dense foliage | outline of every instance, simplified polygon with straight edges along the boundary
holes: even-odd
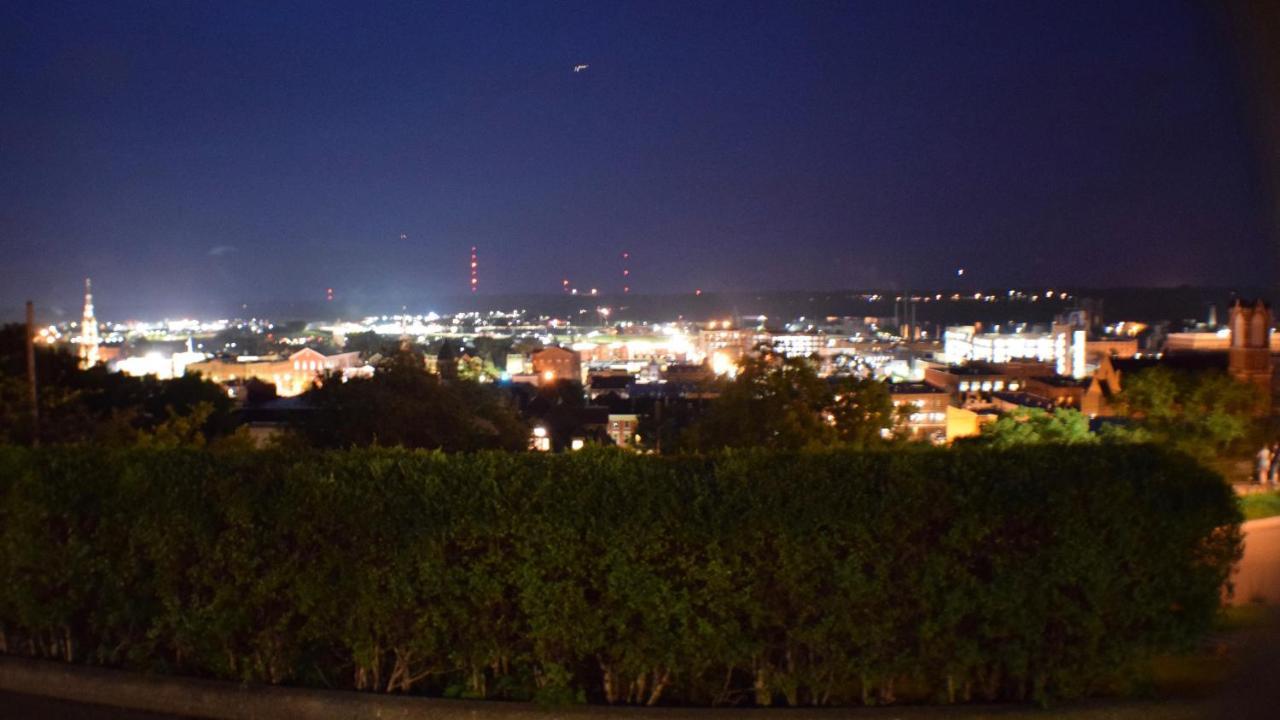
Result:
[[[422,355],[404,349],[383,360],[372,377],[351,379],[344,382],[332,379],[309,391],[304,397],[311,410],[300,414],[294,428],[307,444],[324,449],[374,445],[459,451],[490,449],[521,450],[527,447],[528,431],[508,399],[493,387],[469,381],[442,382],[439,376],[425,371]]]
[[[229,435],[233,430],[232,403],[220,386],[193,376],[167,380],[151,377],[139,378],[110,372],[103,366],[80,370],[78,358],[64,351],[38,345],[36,352],[41,443],[96,443],[114,445],[148,444],[156,433],[171,437],[173,425],[187,425],[199,421],[192,436],[201,442]],[[28,443],[32,438],[25,361],[25,325],[0,326],[0,443]]]
[[[1152,442],[1152,434],[1140,423],[1134,423],[1126,419],[1112,419],[1106,422],[1095,432],[1091,428],[1090,418],[1077,410],[1069,408],[1058,408],[1051,411],[1038,408],[1014,408],[1001,415],[997,420],[983,424],[977,436],[962,438],[956,441],[968,445],[987,445],[998,448],[1006,448],[1030,444],[1055,444],[1070,445],[1108,443],[1112,444]]]
[[[901,419],[895,411],[887,384],[871,379],[845,378],[834,384],[820,377],[811,362],[804,358],[787,357],[763,349],[759,354],[744,358],[734,379],[726,383],[703,416],[693,423],[678,441],[685,450],[712,451],[727,448],[764,448],[791,450],[837,445],[864,448],[880,444]]]
[[[1066,444],[1093,443],[1098,437],[1090,432],[1089,418],[1079,411],[1071,409],[1058,409],[1052,412],[1037,408],[1018,408],[1000,416],[998,420],[983,425],[979,435],[972,442],[983,442],[998,447],[1009,447],[1021,444],[1049,443]]]
[[[1208,459],[1235,448],[1264,426],[1256,421],[1264,401],[1255,386],[1238,381],[1222,371],[1190,372],[1155,366],[1125,377],[1119,404],[1132,417],[1141,420],[1142,427],[1154,441],[1178,448],[1201,459]]]
[[[0,643],[9,652],[128,667],[267,682],[475,697],[646,703],[826,705],[925,700],[1050,698],[1088,693],[1136,660],[1195,641],[1209,628],[1239,542],[1239,511],[1228,486],[1184,456],[1145,446],[1040,446],[1001,450],[973,448],[887,452],[739,453],[713,457],[657,457],[602,451],[557,455],[486,453],[454,455],[396,450],[285,453],[181,450],[0,449]]]

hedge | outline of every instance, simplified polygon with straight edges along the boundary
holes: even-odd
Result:
[[[1023,448],[658,457],[597,450],[557,456],[492,453],[453,455],[383,449],[302,453],[0,448],[0,651],[78,662],[248,681],[463,697],[628,703],[832,705],[921,700],[1043,700],[1095,692],[1136,661],[1196,642],[1209,630],[1240,543],[1238,509],[1229,487],[1186,457],[1150,447],[1036,447]]]

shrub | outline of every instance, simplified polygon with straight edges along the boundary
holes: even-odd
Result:
[[[316,452],[53,448],[0,450],[0,639],[8,651],[73,661],[252,681],[471,697],[637,703],[828,705],[918,699],[1043,699],[1083,695],[1135,660],[1192,643],[1210,629],[1231,564],[1239,552],[1239,511],[1226,484],[1184,456],[1145,446],[1031,447],[877,452],[742,452],[706,457],[657,457],[598,451],[552,456],[483,453],[459,455],[384,449]]]

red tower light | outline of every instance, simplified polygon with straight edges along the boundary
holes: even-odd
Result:
[[[472,293],[477,292],[478,286],[478,263],[477,248],[474,246],[471,247],[470,266],[470,289]]]

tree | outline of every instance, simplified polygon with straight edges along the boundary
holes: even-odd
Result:
[[[600,437],[589,437],[583,422],[583,413],[586,403],[583,387],[579,382],[567,379],[561,379],[554,382],[541,385],[534,396],[527,404],[525,415],[547,429],[552,449],[558,451],[570,446],[572,438],[577,437],[599,441]]]
[[[493,448],[513,450],[523,449],[527,442],[527,431],[507,400],[494,388],[466,381],[442,382],[439,377],[426,372],[422,355],[406,348],[385,359],[371,378],[357,378],[344,382],[337,376],[327,376],[321,384],[303,397],[312,408],[295,422],[295,430],[313,446],[334,448],[375,445],[465,451]]]
[[[190,416],[200,407],[198,430],[206,440],[229,434],[234,426],[231,401],[219,386],[192,375],[164,381],[153,377],[138,378],[111,372],[102,366],[81,370],[77,358],[61,348],[38,347],[36,355],[42,442],[48,444],[89,442],[113,445],[127,445],[136,443],[140,433],[152,433],[159,425]],[[0,442],[26,442],[30,438],[25,371],[25,328],[20,324],[0,328]]]
[[[836,385],[830,406],[830,414],[838,441],[857,447],[865,447],[882,442],[886,433],[908,418],[912,408],[906,405],[896,412],[887,384],[872,379],[848,377],[843,379]]]
[[[729,447],[763,447],[794,450],[806,447],[840,445],[867,447],[882,443],[899,418],[894,409],[888,388],[884,383],[868,379],[846,378],[834,385],[819,377],[810,362],[803,358],[789,358],[767,351],[743,361],[736,378],[724,385],[721,393],[702,418],[695,422],[683,438],[682,444],[690,449],[711,450]]]
[[[1230,449],[1250,436],[1251,432],[1258,427],[1257,419],[1262,401],[1255,387],[1238,381],[1221,371],[1197,372],[1177,371],[1157,365],[1126,377],[1119,404],[1130,417],[1140,421],[1142,426],[1155,440],[1173,445],[1201,459],[1207,459]]]
[[[744,360],[735,379],[728,383],[705,415],[687,433],[686,442],[692,449],[705,450],[739,447],[764,447],[776,449],[799,449],[809,445],[829,444],[836,435],[823,412],[831,401],[831,390],[804,358],[789,358],[766,352]]]
[[[207,343],[212,352],[218,353],[228,351],[238,355],[263,355],[273,350],[273,345],[264,334],[242,327],[230,327],[220,331]]]
[[[382,336],[371,330],[366,332],[354,333],[346,336],[343,348],[344,352],[359,352],[362,358],[369,358],[376,354],[385,356],[389,356],[397,352],[400,346],[399,339],[392,337]]]
[[[1047,443],[1054,444],[1090,444],[1099,442],[1099,438],[1090,432],[1089,418],[1077,410],[1065,408],[1050,412],[1039,408],[1019,408],[1001,416],[997,421],[983,426],[979,441],[997,447],[1010,447],[1018,445]]]

